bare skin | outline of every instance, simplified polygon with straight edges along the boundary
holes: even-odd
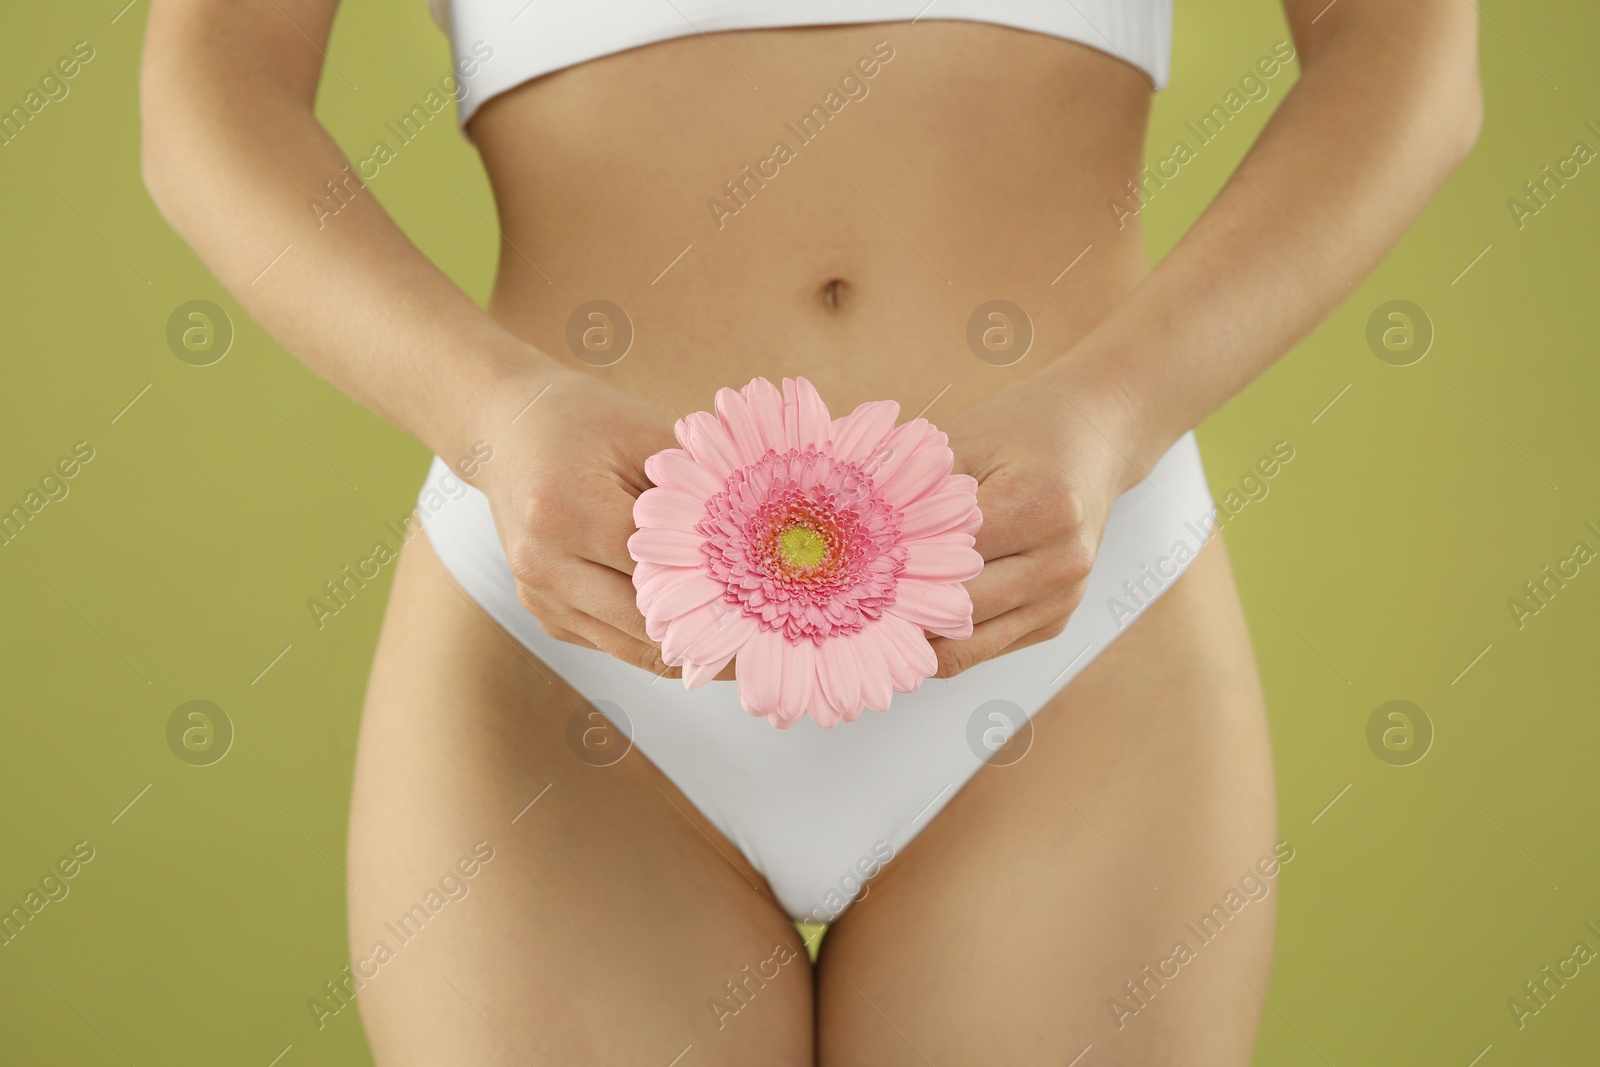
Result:
[[[378,1063],[668,1062],[691,1043],[695,1064],[936,1064],[1065,1062],[1092,1043],[1095,1064],[1247,1063],[1268,982],[1276,891],[1246,906],[1208,946],[1184,928],[1222,900],[1276,843],[1270,756],[1262,695],[1222,543],[1213,541],[1178,582],[1036,717],[1033,746],[1018,763],[984,768],[826,935],[814,978],[800,938],[746,859],[637,751],[602,769],[579,760],[564,737],[569,714],[583,699],[475,609],[419,536],[401,554],[364,715],[350,825],[350,948],[359,973],[371,976],[358,1001]],[[390,928],[479,840],[495,849],[458,900],[402,947]],[[793,955],[723,1026],[706,1004],[783,946]],[[1198,956],[1141,1007],[1124,989],[1181,940]],[[373,958],[378,940],[395,950],[389,963]],[[1140,1010],[1119,1019],[1112,998]]]
[[[490,307],[480,310],[412,246],[368,190],[320,230],[305,208],[347,161],[311,111],[336,0],[155,0],[143,80],[145,176],[157,205],[248,310],[315,371],[455,463],[486,441],[496,456],[471,477],[487,495],[524,604],[551,635],[667,672],[635,609],[626,544],[647,454],[671,444],[670,420],[753,376],[807,375],[837,411],[885,396],[939,421],[984,510],[971,639],[934,641],[942,676],[1057,634],[1079,601],[1112,504],[1179,438],[1279,358],[1370,271],[1473,143],[1479,119],[1474,12],[1455,0],[1286,0],[1300,76],[1236,175],[1156,270],[1147,270],[1136,217],[1119,225],[1105,206],[1141,166],[1151,87],[1135,69],[1096,49],[992,25],[941,21],[730,33],[668,41],[560,71],[493,98],[473,121],[506,239]],[[476,611],[419,538],[401,562],[368,695],[351,820],[351,948],[359,969],[384,929],[480,840],[496,850],[470,889],[376,972],[359,1000],[379,1063],[668,1062],[692,1043],[694,1063],[1067,1062],[1092,1043],[1095,1063],[1247,1063],[1268,975],[1274,897],[1254,903],[1130,1019],[1111,1004],[1274,845],[1271,768],[1255,665],[1221,545],[1216,544],[1038,717],[1036,748],[1017,766],[980,771],[828,935],[814,987],[802,955],[719,1029],[704,1001],[798,938],[756,873],[641,756],[599,771],[574,758],[563,734],[576,694]],[[857,100],[734,217],[714,222],[705,203],[882,41],[894,50]],[[1031,355],[1004,370],[977,359],[964,338],[974,308],[999,295],[1024,307],[1038,332]],[[598,295],[624,306],[639,331],[634,350],[616,366],[594,367],[566,347],[572,310]]]
[[[351,819],[350,941],[353,961],[371,955],[375,941],[396,942],[386,928],[478,840],[489,840],[497,855],[475,878],[468,898],[449,907],[358,994],[374,1057],[381,1064],[476,1064],[669,1062],[693,1042],[695,1063],[813,1064],[811,966],[800,937],[742,855],[636,750],[611,767],[594,767],[576,758],[565,737],[569,714],[583,699],[488,620],[455,588],[423,536],[401,554],[364,711]],[[797,956],[721,1033],[705,1003],[781,945]]]
[[[1184,239],[1146,276],[1137,223],[1116,228],[1105,206],[1138,172],[1149,85],[1132,67],[1089,47],[985,24],[929,22],[720,34],[728,59],[686,37],[559,71],[489,100],[473,120],[507,236],[489,315],[478,309],[408,242],[371,195],[357,197],[324,234],[305,208],[347,162],[310,110],[335,0],[166,0],[152,10],[143,85],[145,177],[158,206],[248,309],[313,368],[456,463],[486,441],[505,459],[473,475],[489,498],[524,603],[547,631],[648,668],[663,666],[635,608],[626,543],[645,456],[669,441],[671,410],[709,407],[712,386],[804,371],[837,408],[887,395],[915,413],[938,395],[959,470],[977,476],[985,522],[976,547],[990,566],[970,583],[976,628],[968,641],[935,640],[942,675],[1058,633],[1080,597],[1112,501],[1181,436],[1283,354],[1368,272],[1471,146],[1480,120],[1475,13],[1454,0],[1287,2],[1303,73],[1234,177]],[[878,93],[844,114],[762,196],[783,198],[713,231],[703,202],[858,62],[886,46],[891,28],[905,54],[880,65]],[[652,357],[621,362],[609,382],[563,347],[567,319],[602,287],[654,333]],[[965,320],[999,288],[1038,310],[1041,357],[999,377],[963,345]],[[765,105],[727,88],[728,62],[771,74]],[[1058,290],[1054,264],[1099,240],[1094,266]],[[701,264],[660,289],[661,267],[703,234]],[[297,241],[295,260],[262,276],[262,266]],[[538,414],[511,421],[548,388]]]
[[[1270,968],[1276,897],[1269,877],[1214,941],[1203,944],[1189,928],[1274,852],[1277,841],[1273,778],[1263,696],[1221,539],[1206,548],[1182,579],[1039,714],[1031,749],[1014,765],[1005,749],[969,783],[827,934],[819,961],[820,1064],[1066,1063],[1092,1044],[1086,1064],[1248,1064],[1260,1013]],[[1195,952],[1192,962],[1163,964],[1180,940]]]

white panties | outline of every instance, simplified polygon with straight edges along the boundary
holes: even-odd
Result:
[[[419,499],[419,511],[431,545],[459,586],[495,620],[593,705],[567,710],[578,746],[596,707],[622,732],[610,751],[621,751],[628,737],[748,858],[794,921],[829,923],[863,892],[870,877],[933,819],[992,753],[1019,731],[1031,738],[1027,722],[1179,575],[1211,535],[1215,513],[1193,433],[1181,437],[1140,484],[1115,500],[1084,598],[1060,636],[981,664],[951,679],[927,679],[916,692],[895,694],[889,712],[866,711],[858,721],[823,730],[808,718],[783,732],[742,710],[735,681],[712,681],[691,692],[677,679],[657,677],[601,652],[552,639],[522,606],[485,497],[435,458]],[[598,759],[577,747],[574,758]],[[1015,759],[1022,742],[1000,758]]]

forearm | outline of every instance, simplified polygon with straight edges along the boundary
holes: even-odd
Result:
[[[164,215],[244,308],[285,347],[332,384],[453,460],[468,450],[475,434],[473,397],[484,385],[517,373],[536,377],[555,371],[556,364],[506,332],[431,263],[395,225],[311,111],[311,91],[292,76],[242,58],[224,39],[210,50],[185,50],[178,30],[169,47],[148,49],[143,87],[145,180]],[[340,206],[336,215],[312,212],[314,201]]]
[[[1296,34],[1304,72],[1227,185],[1182,240],[1116,311],[1046,371],[1070,397],[1072,388],[1098,389],[1115,408],[1124,451],[1144,471],[1175,441],[1269,367],[1341,302],[1394,244],[1471,146],[1479,123],[1475,17],[1470,5],[1343,1]]]

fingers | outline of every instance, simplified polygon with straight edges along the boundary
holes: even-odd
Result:
[[[663,660],[660,647],[647,639],[639,639],[592,616],[588,616],[556,604],[521,586],[520,593],[524,604],[535,617],[547,634],[555,639],[604,652],[628,664],[661,676],[681,677],[681,669],[668,667]]]
[[[1043,543],[1057,532],[1055,525],[1046,521],[1048,493],[1022,484],[1012,471],[1002,469],[978,484],[977,503],[984,519],[975,536],[975,549],[988,561],[1028,550]]]
[[[1064,618],[1056,622],[1042,626],[1024,635],[1002,650],[998,655],[1005,655],[1054,638],[1060,636],[1065,629],[1067,619]]]
[[[652,643],[637,641],[613,629],[596,623],[592,620],[576,620],[573,624],[583,628],[579,635],[585,636],[591,645],[629,665],[634,666],[658,676],[671,677],[681,677],[681,669],[667,666],[662,658],[660,648]]]
[[[577,557],[630,576],[635,566],[627,548],[627,540],[635,530],[632,515],[632,498],[623,487],[601,475],[590,473],[580,485],[543,485],[535,489],[519,491],[514,503],[496,512],[497,523],[514,575],[535,587],[545,585],[538,578],[546,569]]]
[[[575,560],[573,566],[556,586],[567,606],[578,613],[592,618],[640,642],[653,644],[646,631],[644,619],[637,606],[636,591],[631,578],[611,568],[584,560]]]
[[[1019,638],[1037,628],[1040,623],[1037,611],[1020,607],[975,627],[972,636],[964,640],[955,640],[939,637],[932,638],[930,642],[938,661],[938,668],[934,676],[940,678],[949,678],[998,655]]]
[[[662,659],[660,648],[652,643],[636,641],[614,631],[600,627],[595,630],[599,649],[623,662],[660,677],[681,677],[681,668],[668,666]]]
[[[558,639],[607,652],[624,662],[659,675],[680,678],[681,670],[664,663],[660,646],[649,638],[636,604],[635,591],[630,579],[614,570],[586,560],[575,560],[555,574],[543,576],[538,587],[519,580],[519,598],[549,635]]]
[[[602,493],[574,508],[569,504],[566,513],[558,518],[566,529],[562,541],[576,556],[625,575],[633,574],[635,563],[627,548],[627,540],[637,529],[633,517],[634,497],[620,486],[611,485]]]
[[[999,655],[1058,635],[1082,599],[1089,569],[1058,552],[1040,557],[1024,554],[1007,556],[988,564],[977,577],[965,583],[973,602],[974,633],[967,639],[958,641],[940,637],[929,640],[940,664],[936,677],[951,677]]]
[[[631,495],[621,486],[608,482],[601,493],[575,492],[534,504],[525,523],[526,536],[516,541],[508,559],[518,584],[519,599],[551,637],[610,653],[624,662],[659,675],[681,676],[680,670],[666,666],[659,645],[648,637],[631,579],[634,563],[627,550],[627,539],[634,531]]]
[[[975,627],[1024,605],[1038,596],[1038,566],[1031,557],[1024,555],[1011,555],[986,562],[978,575],[964,583],[973,603],[973,620]]]
[[[972,637],[960,642],[936,636],[929,639],[938,660],[938,670],[934,677],[949,678],[996,657],[1057,637],[1063,632],[1076,604],[1065,609],[1039,610],[1033,607],[1016,609],[975,628]]]
[[[978,575],[964,583],[973,602],[973,621],[976,626],[1030,603],[1076,603],[1092,569],[1094,553],[1069,545],[1058,545],[1042,551],[1010,555],[986,563]]]
[[[976,534],[975,549],[987,560],[1030,551],[1080,536],[1095,523],[1091,521],[1091,510],[1083,497],[1055,479],[1044,480],[1005,468],[992,474],[978,486],[976,499],[984,520]]]
[[[570,630],[553,624],[547,625],[541,623],[541,627],[548,636],[560,641],[592,649],[597,649],[593,642]]]
[[[664,664],[659,664],[659,654],[650,647],[635,642],[630,644],[624,636],[616,633],[601,638],[608,640],[609,647],[603,648],[581,634],[554,624],[547,625],[541,622],[541,628],[553,639],[585,648],[606,652],[627,663],[646,669],[663,676],[681,677],[681,670],[677,668],[664,668]],[[656,657],[655,663],[650,660],[653,653]]]

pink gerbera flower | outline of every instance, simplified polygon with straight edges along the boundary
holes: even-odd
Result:
[[[822,727],[856,719],[865,708],[888,709],[893,691],[911,692],[936,671],[936,657],[923,631],[960,640],[972,635],[972,601],[961,583],[979,574],[983,561],[972,546],[981,521],[974,478],[954,474],[946,436],[921,417],[896,428],[899,406],[893,401],[868,402],[836,421],[806,378],[783,379],[782,390],[758,377],[740,391],[724,388],[715,397],[716,414],[695,412],[675,424],[681,449],[667,449],[647,459],[644,470],[654,483],[634,504],[637,531],[629,540],[638,605],[651,638],[661,643],[666,663],[682,666],[687,689],[712,680],[735,655],[739,696],[745,709],[784,729],[808,714]]]

